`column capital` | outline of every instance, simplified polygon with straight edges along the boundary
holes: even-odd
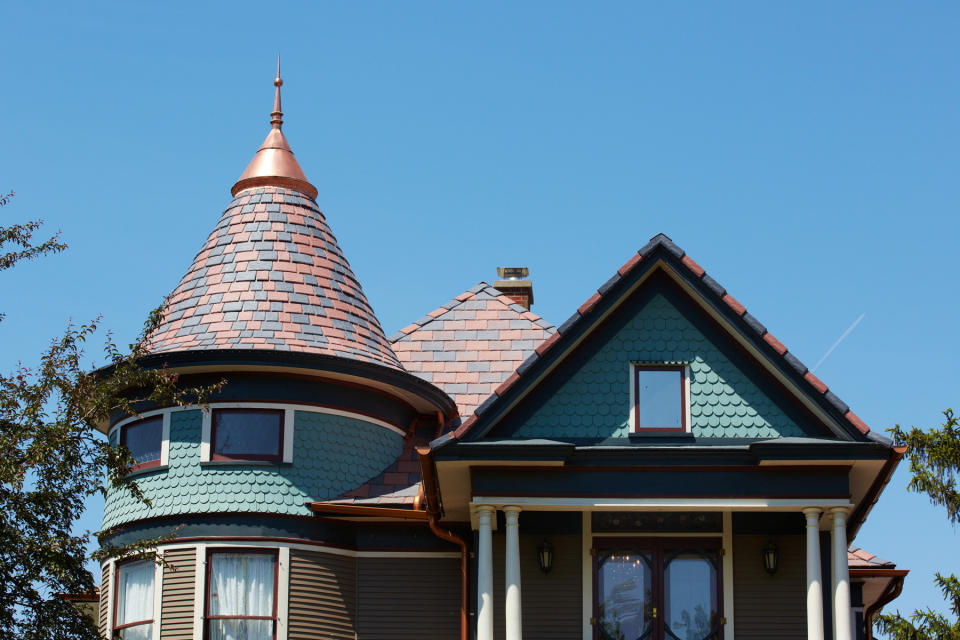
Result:
[[[502,509],[506,514],[517,513],[517,514],[521,512],[522,508],[518,506],[512,505],[502,506]]]
[[[844,519],[851,509],[849,507],[840,506],[836,507],[831,507],[830,512],[835,518],[839,517]]]
[[[808,519],[812,516],[818,516],[822,513],[822,509],[818,507],[807,507],[802,509],[802,513],[806,515]]]
[[[492,513],[496,510],[493,506],[489,505],[478,505],[473,507],[478,514],[483,513]]]

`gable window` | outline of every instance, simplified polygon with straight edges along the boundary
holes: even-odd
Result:
[[[635,432],[683,432],[687,430],[686,369],[684,365],[654,365],[638,364],[633,366],[633,423]]]
[[[268,409],[214,409],[212,417],[211,444],[211,460],[245,460],[281,462],[283,458],[284,411]]]
[[[208,569],[206,611],[208,640],[230,640],[241,638],[248,640],[272,640],[276,634],[277,604],[276,592],[278,559],[276,550],[252,551],[210,551],[208,558]]]
[[[121,429],[120,438],[120,443],[129,449],[136,463],[131,470],[137,470],[161,465],[163,438],[163,415],[157,415],[124,425]]]
[[[122,640],[147,640],[153,638],[153,614],[155,565],[151,560],[119,563],[117,567],[115,614],[113,637]]]

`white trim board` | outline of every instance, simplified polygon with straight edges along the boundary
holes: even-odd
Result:
[[[721,511],[729,509],[748,510],[773,510],[790,511],[810,507],[828,508],[833,507],[854,507],[847,498],[832,499],[726,498],[583,498],[562,497],[554,498],[514,497],[496,497],[474,496],[471,501],[471,505],[490,505],[495,506],[514,505],[523,507],[527,510],[621,510],[625,509],[652,510],[696,510]]]

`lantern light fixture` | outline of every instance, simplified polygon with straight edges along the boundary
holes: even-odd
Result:
[[[779,560],[779,551],[775,542],[771,539],[762,550],[762,556],[763,566],[767,573],[771,575],[775,574],[778,568]]]
[[[549,573],[552,568],[554,551],[554,546],[548,539],[544,538],[542,542],[537,547],[537,562],[540,569],[544,574]]]

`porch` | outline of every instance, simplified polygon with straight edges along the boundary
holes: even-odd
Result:
[[[728,500],[521,498],[509,501],[475,496],[470,507],[474,538],[475,631],[477,640],[601,639],[695,640],[745,638],[779,638],[853,640],[863,637],[861,590],[851,586],[847,560],[847,519],[852,505],[845,499],[736,499]]]

